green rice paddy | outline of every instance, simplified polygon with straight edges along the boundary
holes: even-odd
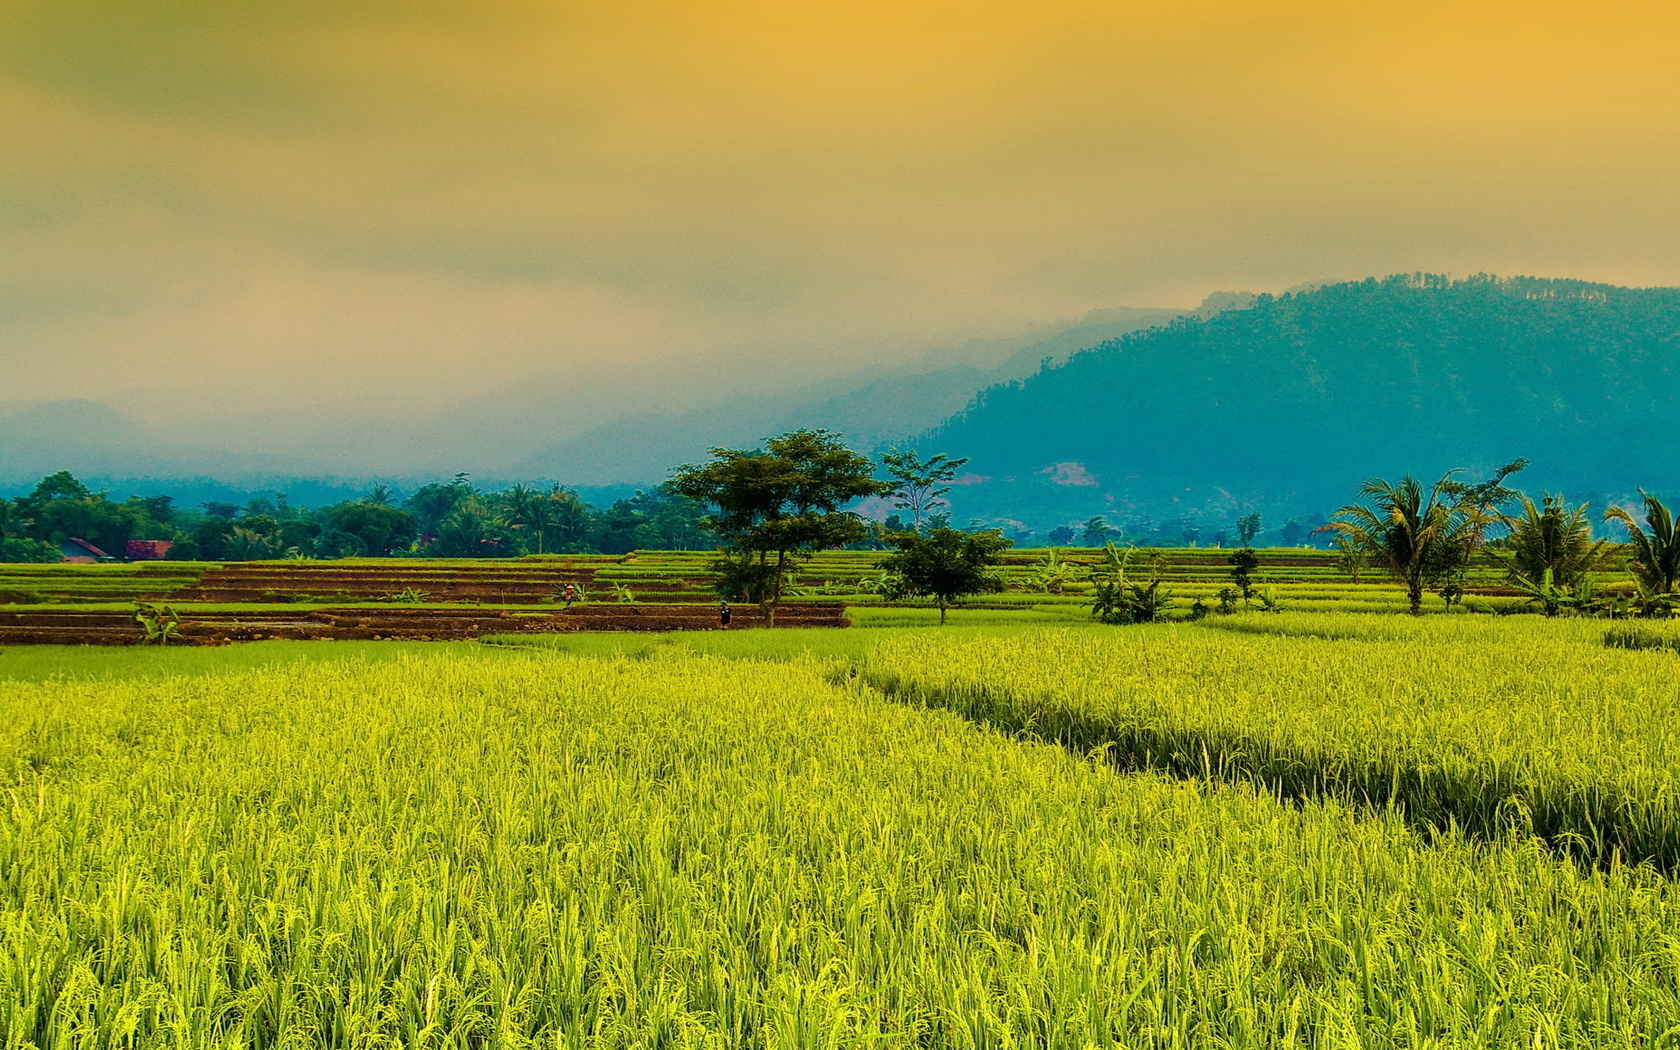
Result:
[[[930,607],[855,605],[852,628],[497,636],[476,643],[264,642],[215,648],[0,647],[0,1047],[852,1048],[1662,1047],[1680,1040],[1680,809],[1680,662],[1671,625],[1640,624],[1628,645],[1606,641],[1613,624],[1523,616],[1246,613],[1175,625],[1115,628],[1090,624],[1079,598],[1015,590],[955,611],[945,629]],[[1388,595],[1365,584],[1300,581],[1386,608]]]

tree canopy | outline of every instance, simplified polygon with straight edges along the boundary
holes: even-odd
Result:
[[[899,551],[883,560],[882,567],[901,578],[905,593],[933,598],[939,606],[941,624],[946,623],[948,606],[961,597],[1003,589],[1001,581],[991,569],[1001,561],[1001,553],[1012,545],[1010,540],[995,531],[967,533],[947,528],[936,528],[925,533],[905,532],[894,534],[889,542]]]
[[[1343,506],[1320,531],[1333,531],[1406,586],[1411,613],[1420,614],[1424,589],[1461,572],[1468,555],[1475,547],[1496,515],[1482,500],[1489,491],[1486,487],[1468,487],[1456,482],[1454,470],[1426,490],[1416,478],[1408,474],[1396,483],[1374,478],[1363,486],[1362,493],[1370,503]]]
[[[873,478],[874,463],[845,446],[838,436],[826,430],[799,430],[768,439],[760,449],[713,448],[710,462],[683,466],[674,471],[668,486],[672,491],[715,510],[703,523],[732,549],[734,556],[724,567],[727,585],[741,596],[767,603],[767,621],[773,622],[774,609],[784,590],[790,558],[854,542],[867,535],[868,527],[857,514],[841,508],[861,498],[886,494],[891,486]]]
[[[953,459],[943,452],[924,460],[913,450],[889,449],[881,454],[883,469],[892,480],[890,495],[896,508],[911,513],[913,528],[921,529],[924,514],[946,505],[943,497],[950,492],[950,482],[956,478],[958,470],[968,462],[967,457]]]

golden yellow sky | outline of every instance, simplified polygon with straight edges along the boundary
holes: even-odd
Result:
[[[788,374],[818,373],[1115,305],[1189,305],[1214,289],[1278,290],[1302,281],[1404,271],[1537,273],[1635,283],[1680,283],[1680,7],[1671,3],[1260,2],[798,3],[233,0],[0,0],[0,402],[67,396],[153,397],[158,360],[171,362],[171,385],[242,403],[258,397],[436,401],[595,361],[634,365],[714,354],[770,354]]]

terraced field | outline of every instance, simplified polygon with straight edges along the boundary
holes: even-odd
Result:
[[[0,644],[134,644],[144,637],[133,619],[133,601],[167,602],[181,618],[178,643],[207,644],[280,638],[445,640],[476,637],[484,633],[704,629],[719,626],[709,575],[689,578],[665,571],[636,569],[634,557],[581,557],[456,562],[400,559],[362,559],[327,562],[294,561],[188,565],[84,566],[52,567],[18,575],[34,588],[0,607]],[[792,602],[779,617],[784,626],[839,626],[845,622],[842,605],[831,600]],[[748,627],[761,623],[764,613],[751,605],[735,609],[731,626]],[[559,601],[567,584],[586,599],[568,608]],[[600,575],[613,569],[624,574],[617,580]]]
[[[205,571],[215,567],[207,563],[148,562],[131,564],[97,565],[64,565],[0,564],[0,606],[37,604],[104,603],[136,599],[159,600],[174,598],[186,589],[195,586]]]
[[[130,619],[133,601],[168,602],[187,621],[179,640],[205,643],[268,637],[429,639],[467,637],[494,618],[494,630],[667,630],[716,626],[714,613],[701,607],[716,602],[709,552],[640,551],[620,556],[552,556],[502,560],[352,559],[324,561],[47,566],[0,566],[0,645],[60,641],[118,645],[142,637]],[[844,623],[843,606],[856,611],[855,622],[878,625],[918,623],[928,615],[925,602],[884,600],[877,586],[881,553],[839,550],[819,554],[799,567],[780,619],[789,626]],[[1292,548],[1262,551],[1254,583],[1283,609],[1299,612],[1401,612],[1406,606],[1401,588],[1368,571],[1359,582],[1348,578],[1328,552]],[[1060,623],[1085,617],[1089,583],[1079,577],[1102,560],[1101,552],[1073,548],[1059,553],[1072,568],[1067,581],[1048,594],[1041,577],[1048,551],[1010,551],[1000,571],[1006,589],[960,603],[969,615]],[[1185,549],[1137,552],[1130,569],[1136,577],[1159,577],[1181,616],[1196,602],[1213,609],[1219,591],[1231,586],[1226,550]],[[1490,560],[1469,578],[1467,602],[1487,611],[1521,606]],[[556,604],[569,584],[583,600],[563,614]],[[736,625],[758,623],[758,609],[737,607]]]

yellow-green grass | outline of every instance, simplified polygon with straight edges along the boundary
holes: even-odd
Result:
[[[848,678],[853,667],[884,638],[926,633],[946,638],[974,639],[1011,636],[1042,629],[1047,621],[1026,616],[953,615],[946,626],[939,627],[935,610],[880,610],[871,612],[914,612],[917,617],[878,621],[868,626],[892,630],[839,631],[821,628],[801,629],[763,628],[649,633],[633,632],[570,632],[551,634],[491,634],[478,639],[483,645],[584,656],[645,659],[700,654],[722,658],[783,661],[810,658],[824,663],[832,672]],[[1087,622],[1078,628],[1096,631],[1112,630],[1102,625]],[[1066,620],[1056,619],[1050,623],[1065,624]]]
[[[179,646],[73,646],[51,645],[0,646],[0,680],[35,682],[62,680],[166,679],[181,676],[218,675],[314,661],[339,662],[347,661],[378,662],[424,653],[479,652],[476,642],[336,641],[268,640],[215,647]]]
[[[208,569],[219,567],[220,563],[175,561],[147,561],[141,562],[104,564],[94,563],[0,563],[0,574],[11,576],[34,576],[100,578],[155,575],[197,575]]]
[[[1253,635],[1272,635],[1303,638],[1401,642],[1433,647],[1472,646],[1495,652],[1526,652],[1532,647],[1554,648],[1562,646],[1572,652],[1598,644],[1611,621],[1594,618],[1561,618],[1548,621],[1539,615],[1489,616],[1458,610],[1443,616],[1345,616],[1314,614],[1291,609],[1277,614],[1249,611],[1230,616],[1210,616],[1197,622],[1199,628]]]
[[[457,652],[377,663],[320,661],[184,679],[0,684],[0,989],[0,1042],[9,1047],[1129,1047],[1659,1047],[1680,1026],[1674,888],[1644,871],[1583,872],[1518,842],[1428,845],[1393,816],[1363,817],[1330,803],[1292,807],[1246,789],[1113,775],[1107,766],[829,683],[808,666],[685,658],[621,660]]]
[[[1090,620],[1089,611],[1081,605],[1055,604],[1034,604],[1015,608],[995,609],[953,607],[947,611],[947,622],[952,625],[1063,624]],[[875,628],[937,626],[940,620],[938,608],[897,606],[889,607],[856,606],[848,608],[847,615],[855,628]]]
[[[971,642],[925,635],[887,640],[869,652],[864,672],[869,681],[898,696],[952,708],[974,719],[1085,749],[1101,748],[1127,768],[1254,783],[1281,796],[1338,798],[1394,806],[1422,825],[1493,838],[1512,828],[1532,830],[1572,855],[1594,863],[1648,860],[1667,870],[1680,866],[1680,679],[1672,652],[1606,650],[1602,622],[1462,616],[1430,618],[1253,615],[1210,624],[1119,629],[1106,634],[1055,632]],[[1263,635],[1229,630],[1244,625],[1277,630]]]
[[[62,579],[22,576],[0,576],[0,604],[31,604],[58,601],[94,601],[122,597],[169,595],[197,584],[197,577],[175,577],[130,575],[111,578],[92,578],[66,577]]]

